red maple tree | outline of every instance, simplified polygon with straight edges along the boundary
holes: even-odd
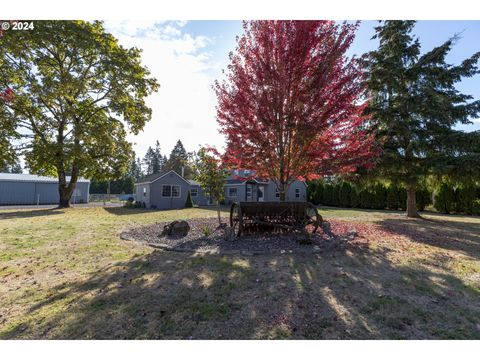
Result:
[[[369,166],[375,153],[373,149],[373,137],[368,130],[368,120],[362,113],[366,103],[364,97],[363,74],[356,58],[347,58],[346,52],[353,40],[358,24],[337,24],[332,21],[244,21],[244,33],[237,41],[236,53],[230,53],[230,62],[226,73],[227,81],[215,82],[214,88],[218,99],[217,118],[221,133],[226,134],[225,162],[233,167],[255,170],[257,176],[274,180],[283,201],[290,184],[296,179],[310,179],[327,174],[354,172],[360,166]]]

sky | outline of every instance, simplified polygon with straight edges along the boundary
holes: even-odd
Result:
[[[129,140],[133,142],[137,156],[142,157],[149,146],[153,146],[157,139],[160,143],[162,154],[168,155],[179,138],[188,151],[196,150],[202,145],[211,145],[221,148],[224,144],[224,138],[218,131],[215,113],[216,99],[212,87],[214,81],[223,79],[222,69],[226,69],[229,63],[228,53],[235,50],[236,42],[235,38],[242,33],[242,21],[211,21],[105,21],[106,30],[117,37],[123,46],[136,47],[143,50],[142,57],[143,62],[160,84],[160,90],[148,98],[147,103],[152,109],[152,119],[137,136],[129,135]],[[480,21],[418,21],[413,33],[420,38],[423,51],[428,51],[456,34],[461,36],[446,60],[452,64],[457,64],[480,49]],[[353,43],[348,52],[349,56],[360,55],[376,48],[379,42],[371,39],[377,22],[366,21],[361,23]],[[480,99],[480,75],[458,83],[457,89]],[[480,119],[476,119],[474,125],[458,126],[465,131],[480,130]]]

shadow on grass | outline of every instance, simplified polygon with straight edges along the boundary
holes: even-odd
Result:
[[[32,210],[23,210],[7,212],[0,212],[0,220],[5,219],[13,219],[26,218],[46,216],[63,214],[65,212],[56,208],[50,208],[52,209]]]
[[[448,250],[452,250],[458,252],[462,252],[468,256],[476,258],[480,258],[480,224],[476,223],[453,220],[449,220],[447,216],[440,219],[414,219],[402,218],[394,219],[388,218],[375,221],[385,229],[405,236],[414,242],[422,243]]]
[[[31,305],[28,316],[0,334],[0,338],[115,339],[260,339],[286,338],[309,339],[480,338],[475,322],[480,317],[478,292],[465,285],[456,277],[428,269],[420,264],[399,267],[389,260],[388,251],[350,245],[345,248],[316,255],[232,257],[189,255],[156,251],[98,270],[89,278],[79,281],[66,282],[48,291],[50,295]]]
[[[161,212],[162,210],[153,209],[139,208],[135,208],[115,207],[105,207],[104,209],[111,214],[121,216],[138,214],[147,213],[157,212]]]

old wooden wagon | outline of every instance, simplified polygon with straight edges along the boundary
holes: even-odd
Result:
[[[234,230],[236,235],[238,236],[245,232],[272,231],[304,231],[315,232],[323,221],[317,209],[313,204],[306,202],[236,202],[231,205],[230,214],[230,225]]]

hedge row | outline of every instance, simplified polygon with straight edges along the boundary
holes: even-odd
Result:
[[[470,215],[480,215],[480,188],[476,188],[472,186],[464,185],[456,187],[449,183],[443,183],[435,190],[434,202],[434,206],[437,211],[448,214],[451,213],[464,213]]]
[[[324,183],[320,181],[313,181],[308,184],[307,195],[310,202],[319,205],[372,209],[406,210],[406,202],[407,196],[405,188],[394,185],[386,186],[380,183],[360,189],[348,182],[343,182],[335,184]],[[443,183],[434,191],[433,202],[434,207],[440,212],[447,213],[463,213],[476,215],[480,215],[480,188],[468,186],[461,186],[454,188],[451,184]],[[428,205],[432,204],[432,194],[427,188],[419,188],[416,194],[417,209],[422,212]]]

